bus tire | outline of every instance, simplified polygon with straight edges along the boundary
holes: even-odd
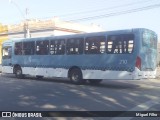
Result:
[[[24,78],[24,75],[22,74],[22,70],[20,66],[17,66],[15,69],[15,76],[20,79]]]
[[[102,82],[102,79],[89,79],[89,81],[88,79],[89,83],[94,85],[99,84]]]
[[[75,85],[85,84],[85,80],[83,78],[81,70],[79,68],[76,68],[72,69],[69,73],[69,77],[72,83],[77,84]]]

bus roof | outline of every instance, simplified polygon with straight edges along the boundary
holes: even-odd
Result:
[[[134,28],[132,29],[117,30],[111,31],[103,31],[99,32],[85,33],[74,34],[68,35],[54,36],[41,37],[31,38],[16,38],[10,39],[5,41],[4,43],[8,42],[23,41],[28,41],[28,40],[32,41],[37,40],[52,39],[54,38],[55,39],[60,39],[71,38],[76,37],[80,37],[84,36],[82,37],[93,36],[97,36],[109,34],[113,34],[114,32],[114,34],[118,33],[116,34],[130,33],[134,31],[144,30],[148,30],[154,32],[154,31],[144,28]]]

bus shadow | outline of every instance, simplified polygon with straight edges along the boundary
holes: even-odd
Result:
[[[88,84],[88,86],[92,86],[97,87],[111,89],[131,89],[140,88],[140,85],[133,84],[132,82],[128,83],[123,81],[113,80],[105,80],[105,81],[99,84],[95,85]]]
[[[91,84],[87,81],[84,85],[76,85],[78,86],[89,86],[97,88],[115,89],[131,89],[140,88],[140,85],[134,84],[135,82],[134,80],[129,82],[126,80],[104,80],[99,84]],[[26,77],[22,79],[18,79],[13,75],[0,75],[8,78],[13,78],[19,80],[24,80],[31,81],[33,80],[38,82],[39,81],[44,82],[59,83],[63,83],[69,85],[73,85],[77,86],[71,82],[69,79],[65,78],[45,78],[39,79],[35,77],[29,76]]]
[[[81,85],[76,85],[72,83],[69,79],[61,78],[47,78],[39,79],[31,77],[28,77],[29,80],[32,80],[44,82],[60,83],[68,84],[68,85],[83,86],[88,86],[98,88],[114,89],[131,89],[140,88],[140,85],[133,84],[132,82],[129,83],[122,80],[123,81],[111,80],[103,80],[102,83],[98,84],[91,84],[87,81],[85,84]]]

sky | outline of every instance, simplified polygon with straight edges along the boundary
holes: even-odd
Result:
[[[160,0],[0,0],[0,23],[5,24],[16,24],[25,19],[25,10],[27,7],[28,11],[28,16],[26,16],[30,19],[39,19],[43,20],[47,19],[52,18],[55,16],[60,18],[61,20],[68,21],[72,21],[81,24],[86,25],[95,24],[100,26],[104,29],[108,31],[109,30],[115,30],[135,28],[146,28],[150,29],[154,31],[158,34],[160,34]]]

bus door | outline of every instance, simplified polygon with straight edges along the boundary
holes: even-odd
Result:
[[[5,71],[8,73],[9,72],[13,73],[12,68],[12,60],[11,62],[12,58],[11,60],[12,56],[12,47],[10,46],[4,46],[2,49],[2,72],[6,72]]]

